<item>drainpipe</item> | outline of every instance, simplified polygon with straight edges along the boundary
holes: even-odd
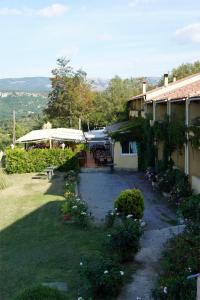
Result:
[[[185,144],[185,174],[188,175],[189,175],[189,135],[187,131],[186,135],[187,141]],[[189,107],[190,101],[188,97],[185,101],[185,124],[187,128],[189,125]]]
[[[170,121],[171,119],[171,103],[169,99],[167,102],[167,114]]]
[[[156,119],[156,101],[153,101],[153,120],[155,123]]]

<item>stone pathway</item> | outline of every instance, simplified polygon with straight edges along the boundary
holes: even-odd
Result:
[[[135,261],[139,263],[141,266],[133,275],[133,282],[125,286],[121,294],[117,300],[132,300],[136,299],[141,300],[148,300],[152,299],[151,296],[151,291],[154,286],[157,277],[157,273],[159,265],[159,259],[161,258],[161,254],[164,247],[165,242],[174,235],[180,234],[183,231],[184,227],[183,225],[179,226],[172,226],[161,229],[149,230],[145,231],[141,241],[141,249],[135,257]]]
[[[165,200],[158,194],[153,191],[151,186],[141,173],[129,173],[123,172],[105,173],[86,173],[80,174],[79,192],[81,197],[87,202],[97,222],[101,222],[104,218],[107,211],[113,209],[113,204],[120,191],[129,188],[137,188],[141,189],[144,195],[145,201],[144,221],[147,223],[144,234],[141,241],[141,249],[136,256],[135,259],[140,265],[139,269],[133,275],[133,282],[124,287],[118,300],[136,300],[137,298],[143,300],[150,300],[151,290],[153,288],[156,278],[159,265],[159,259],[165,243],[169,238],[175,234],[179,234],[183,230],[183,226],[173,226],[169,225],[176,223],[176,217],[173,212],[166,207]]]

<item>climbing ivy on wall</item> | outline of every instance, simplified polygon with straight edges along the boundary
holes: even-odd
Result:
[[[155,122],[153,126],[150,126],[149,119],[140,118],[133,118],[127,125],[123,126],[116,132],[112,134],[112,138],[122,143],[124,141],[136,141],[138,148],[138,162],[139,170],[146,170],[147,167],[154,167],[157,160],[157,150],[159,143],[163,142],[163,162],[166,168],[168,167],[172,160],[172,153],[177,150],[180,152],[185,142],[187,142],[186,135],[186,127],[179,122],[171,121],[167,118],[161,122]]]
[[[159,144],[159,142],[163,142],[163,161],[166,167],[168,166],[172,159],[172,153],[177,150],[177,151],[181,152],[183,145],[187,142],[186,133],[186,126],[182,123],[178,121],[170,121],[168,117],[166,117],[164,121],[160,122],[155,122],[153,128],[155,141]]]
[[[145,170],[149,166],[154,166],[155,160],[154,136],[152,127],[150,125],[149,120],[148,120],[141,117],[137,118],[133,118],[128,124],[123,126],[116,132],[111,135],[113,139],[122,143],[127,140],[132,141],[136,141],[138,150],[138,164],[139,170]]]

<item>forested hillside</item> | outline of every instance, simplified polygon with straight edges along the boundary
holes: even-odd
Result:
[[[15,110],[16,112],[16,116],[18,119],[32,115],[42,114],[43,110],[47,105],[48,101],[47,94],[25,94],[19,95],[12,93],[5,97],[0,97],[0,120],[9,120],[12,116],[12,111]]]

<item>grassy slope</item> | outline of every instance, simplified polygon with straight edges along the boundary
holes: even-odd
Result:
[[[49,281],[66,281],[72,293],[76,296],[75,288],[78,275],[79,262],[83,253],[92,253],[98,251],[102,238],[105,233],[98,229],[81,230],[72,226],[62,224],[62,219],[60,213],[60,207],[63,200],[63,180],[60,178],[55,179],[51,185],[44,179],[32,179],[30,174],[26,175],[16,175],[12,176],[13,186],[1,192],[0,193],[0,225],[1,229],[0,240],[0,300],[10,300],[14,293],[23,287],[37,283]]]

